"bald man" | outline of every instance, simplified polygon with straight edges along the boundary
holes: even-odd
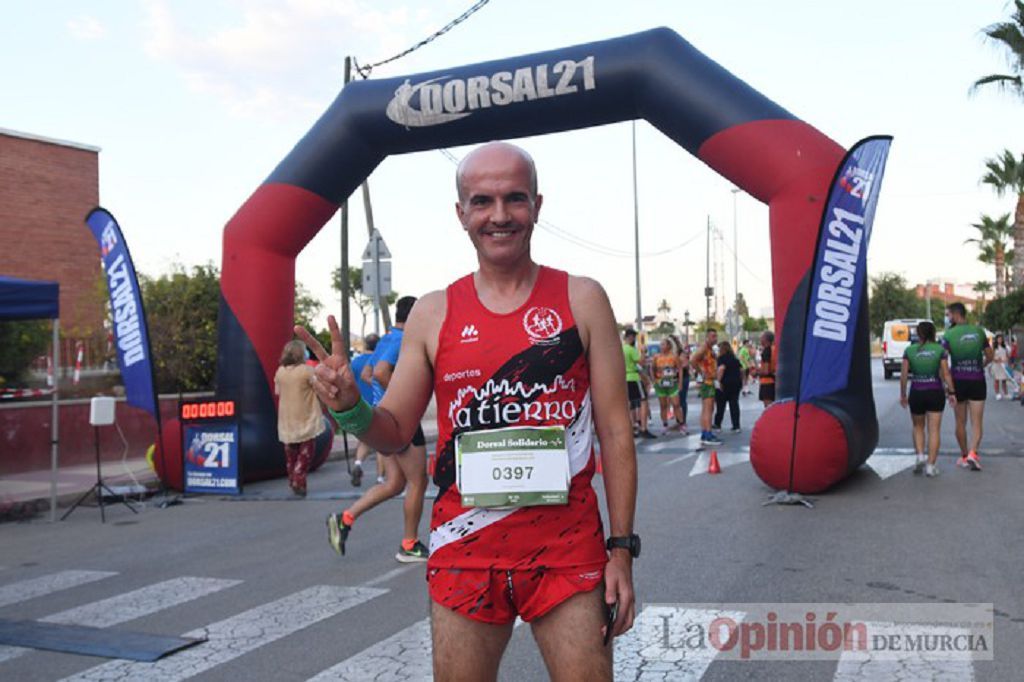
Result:
[[[612,680],[611,638],[631,628],[635,613],[631,564],[641,545],[633,531],[636,491],[636,461],[623,377],[624,361],[609,300],[599,283],[534,263],[529,246],[542,203],[534,162],[524,150],[506,143],[489,143],[472,151],[458,166],[456,215],[477,253],[478,270],[420,299],[409,317],[399,359],[386,394],[375,409],[361,402],[334,318],[329,319],[333,343],[330,356],[305,330],[295,329],[321,358],[314,387],[343,427],[382,453],[399,451],[411,438],[433,393],[438,407],[438,443],[432,466],[439,492],[433,508],[427,577],[431,599],[434,675],[437,680],[494,680],[517,615],[530,624],[552,680]],[[592,480],[595,470],[592,424],[600,441],[610,538],[606,541]]]

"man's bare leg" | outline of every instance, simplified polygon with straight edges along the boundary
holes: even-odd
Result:
[[[610,682],[613,678],[612,645],[604,646],[602,629],[605,624],[605,605],[602,587],[586,592],[576,594],[532,622],[532,631],[542,655],[552,682],[583,680],[590,682]]]
[[[970,415],[971,427],[971,444],[970,451],[977,453],[982,439],[983,431],[983,418],[985,403],[984,401],[968,401],[967,406]]]
[[[496,680],[500,661],[513,631],[513,623],[497,625],[474,621],[431,601],[433,656],[433,674],[435,682],[488,682]]]
[[[383,457],[385,464],[386,479],[384,483],[375,485],[369,489],[350,507],[346,510],[353,518],[357,518],[362,514],[383,502],[400,494],[405,488],[406,480],[394,455]]]
[[[965,457],[968,452],[968,446],[966,432],[966,424],[968,408],[967,401],[962,402],[958,401],[954,408],[954,413],[956,421],[955,428],[955,436],[961,451],[961,457]]]
[[[934,466],[936,463],[940,445],[940,436],[942,416],[942,412],[929,412],[927,415],[928,439],[928,463]]]
[[[418,529],[422,515],[424,500],[427,485],[425,445],[410,445],[405,451],[390,458],[396,460],[403,478],[407,483],[406,493],[403,506],[404,524],[404,532],[403,539],[418,539]]]

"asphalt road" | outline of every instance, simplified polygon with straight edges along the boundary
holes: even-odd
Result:
[[[1024,409],[1015,403],[989,401],[981,474],[955,469],[951,411],[945,414],[941,476],[931,480],[911,473],[909,416],[897,404],[896,381],[884,382],[879,365],[874,378],[882,436],[879,451],[866,466],[831,492],[816,497],[813,508],[762,505],[771,492],[750,470],[745,449],[759,405],[754,398],[743,398],[745,432],[727,435],[718,453],[724,473],[714,476],[704,473],[708,453],[696,451],[695,439],[669,435],[639,445],[640,476],[637,530],[643,537],[644,554],[635,564],[635,580],[645,619],[616,647],[617,679],[787,679],[1020,679],[1024,663],[1024,511],[1020,491],[1024,483]],[[289,680],[326,679],[424,679],[430,671],[424,568],[393,561],[401,530],[399,501],[392,501],[362,518],[350,538],[348,556],[338,557],[326,545],[323,518],[340,504],[338,493],[351,492],[343,462],[332,462],[310,478],[311,499],[289,500],[283,480],[249,487],[245,502],[204,496],[167,509],[147,508],[137,516],[116,505],[103,526],[95,509],[79,509],[65,522],[50,526],[44,519],[0,525],[0,619],[32,619],[171,635],[208,636],[208,642],[151,664],[0,647],[0,680],[114,679]],[[879,604],[878,621],[905,623],[917,604],[950,609],[969,602],[994,605],[994,629],[986,641],[992,660],[862,660],[850,655],[830,660],[764,660],[764,652],[745,661],[708,647],[685,649],[677,623],[707,622],[715,614],[753,623],[757,604],[832,604],[849,602]],[[545,680],[546,674],[527,627],[517,629],[502,665],[502,680]]]

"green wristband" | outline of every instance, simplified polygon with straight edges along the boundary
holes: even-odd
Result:
[[[330,413],[341,429],[354,435],[358,436],[366,432],[370,427],[373,414],[373,409],[361,396],[359,400],[351,409],[341,412],[337,412],[332,409],[328,408]]]

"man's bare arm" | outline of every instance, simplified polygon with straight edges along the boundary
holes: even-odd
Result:
[[[633,533],[637,488],[636,458],[624,378],[625,365],[610,303],[600,284],[585,278],[570,278],[570,304],[586,349],[591,383],[591,394],[595,426],[600,444],[609,521],[609,533],[613,536],[624,536]],[[619,602],[620,616],[613,628],[613,634],[621,634],[631,627],[635,613],[635,600],[632,583],[631,558],[625,550],[617,549],[612,551],[606,574],[606,602]]]

